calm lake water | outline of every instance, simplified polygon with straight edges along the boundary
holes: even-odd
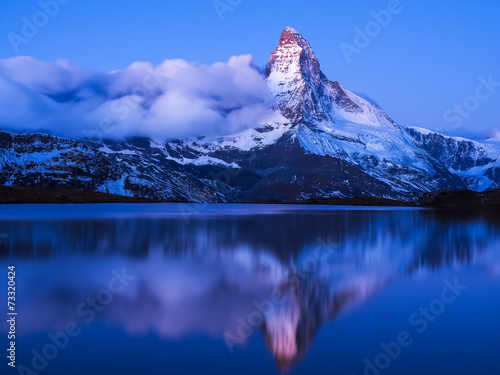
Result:
[[[8,265],[16,265],[16,368],[47,374],[278,374],[444,374],[498,374],[500,369],[500,221],[496,215],[467,215],[412,209],[269,205],[187,205],[183,204],[125,205],[46,205],[0,206],[0,264],[6,289]],[[2,353],[7,351],[7,326],[2,318]],[[1,373],[19,373],[9,367],[4,354]]]

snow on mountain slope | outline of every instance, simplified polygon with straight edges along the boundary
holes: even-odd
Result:
[[[268,199],[295,201],[326,196],[349,197],[361,195],[410,200],[419,193],[447,189],[463,189],[486,190],[500,187],[500,146],[492,142],[481,143],[459,138],[454,138],[420,128],[399,126],[380,108],[343,87],[340,83],[328,79],[321,71],[319,62],[309,43],[293,28],[287,27],[280,36],[280,43],[272,53],[266,68],[265,79],[274,100],[275,115],[265,123],[257,123],[253,128],[233,135],[213,138],[202,135],[195,138],[164,142],[143,138],[133,138],[126,140],[89,140],[81,142],[38,134],[17,135],[0,132],[0,183],[31,186],[62,187],[102,191],[166,200],[226,202]]]
[[[82,142],[35,133],[23,134],[11,134],[0,131],[0,184],[9,185],[78,189],[105,192],[122,195],[147,197],[152,199],[185,202],[189,201],[200,202],[235,201],[234,195],[239,191],[248,187],[238,185],[238,181],[234,178],[231,186],[220,181],[216,186],[213,177],[229,168],[237,168],[235,164],[230,165],[220,160],[203,155],[195,155],[177,160],[171,155],[165,145],[160,145],[148,139],[135,138],[125,142],[113,141],[102,141]],[[252,177],[243,172],[242,176],[252,182]]]
[[[338,122],[353,123],[370,126],[392,128],[397,126],[381,109],[349,91],[337,82],[332,82],[321,72],[319,62],[310,45],[294,28],[287,27],[280,37],[280,45],[272,52],[266,69],[268,86],[275,100],[276,105],[287,118],[297,121],[305,120],[322,122],[329,119],[334,124]]]
[[[441,168],[416,145],[413,139],[384,112],[380,108],[346,89],[337,82],[329,81],[320,69],[320,65],[309,43],[293,28],[287,27],[280,36],[280,45],[272,52],[266,70],[268,86],[275,100],[275,107],[283,117],[277,121],[260,127],[260,135],[254,130],[217,140],[205,140],[194,147],[201,152],[216,153],[222,149],[244,150],[261,149],[267,145],[297,142],[305,153],[338,158],[347,162],[368,175],[390,185],[393,191],[387,195],[408,196],[415,191],[427,191],[457,187],[463,188],[460,178],[452,175],[448,170]],[[322,191],[318,193],[327,195],[332,192]],[[234,153],[228,153],[228,157],[234,157]],[[292,183],[291,179],[282,183]],[[282,157],[287,158],[286,150]],[[218,157],[225,158],[218,153]]]
[[[439,133],[416,127],[407,127],[406,130],[411,135],[414,140],[416,145],[424,151],[438,163],[446,167],[452,173],[462,178],[465,183],[467,188],[480,191],[488,189],[497,188],[500,186],[500,144],[493,142],[487,142],[481,143],[463,138],[459,137],[449,137]]]
[[[281,34],[279,47],[272,51],[266,70],[268,86],[275,100],[275,106],[287,121],[280,120],[274,124],[267,124],[268,132],[258,135],[259,143],[247,141],[253,139],[254,130],[218,141],[204,149],[225,148],[248,150],[276,143],[281,133],[281,140],[297,141],[305,152],[318,155],[330,156],[344,160],[371,176],[390,185],[396,193],[407,194],[416,191],[463,188],[486,189],[493,182],[487,174],[488,168],[482,168],[497,159],[498,149],[487,147],[475,142],[434,135],[429,137],[435,139],[433,147],[426,147],[426,142],[418,141],[418,129],[400,127],[380,108],[346,89],[340,83],[331,81],[321,72],[319,62],[310,45],[295,29],[288,27]]]

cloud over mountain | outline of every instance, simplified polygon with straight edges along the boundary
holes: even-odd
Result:
[[[146,62],[136,62],[125,69],[104,73],[93,72],[72,64],[65,60],[60,60],[54,63],[43,62],[30,57],[18,57],[0,60],[0,128],[27,131],[46,131],[52,134],[77,138],[92,137],[103,138],[122,138],[132,136],[145,136],[164,139],[200,135],[222,135],[235,133],[258,125],[273,115],[269,90],[261,73],[254,67],[251,55],[232,56],[226,64],[218,62],[208,66],[196,64],[179,59],[163,61],[158,67]]]

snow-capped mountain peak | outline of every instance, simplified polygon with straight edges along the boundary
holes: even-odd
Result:
[[[293,28],[287,27],[280,36],[280,44],[272,51],[267,67],[267,83],[275,101],[276,107],[290,120],[295,124],[303,120],[309,123],[326,121],[332,124],[346,122],[379,127],[383,125],[393,128],[396,124],[381,109],[344,88],[340,83],[331,81],[320,71],[320,64],[308,41]]]
[[[277,108],[288,118],[294,122],[298,121],[305,115],[304,110],[312,111],[314,107],[314,91],[318,89],[321,85],[322,77],[318,60],[310,45],[295,29],[288,27],[282,32],[280,39],[280,44],[272,51],[267,67],[267,82],[276,104]],[[319,112],[314,116],[318,119],[324,119],[326,115]]]
[[[268,68],[270,75],[273,73],[294,74],[305,79],[311,83],[319,83],[320,73],[320,66],[317,58],[309,43],[294,28],[288,27],[282,33],[280,37],[280,43],[275,50],[271,51],[271,56],[268,63]]]
[[[410,200],[420,193],[445,189],[468,189],[480,190],[500,188],[500,149],[495,145],[454,138],[419,128],[410,128],[396,124],[382,109],[345,88],[339,82],[331,81],[321,72],[319,61],[309,43],[294,28],[288,27],[281,34],[279,44],[272,52],[267,67],[266,81],[274,100],[275,115],[264,123],[256,123],[254,128],[222,138],[200,137],[167,142],[156,142],[146,138],[133,138],[125,141],[107,140],[81,142],[38,134],[16,135],[0,131],[0,184],[68,188],[109,192],[165,200],[192,201],[250,202],[260,198],[293,202],[319,197],[350,197],[360,195]]]

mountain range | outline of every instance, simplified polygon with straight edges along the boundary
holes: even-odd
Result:
[[[89,190],[166,201],[191,202],[250,202],[260,199],[287,202],[298,202],[313,198],[368,196],[410,201],[426,192],[441,190],[467,189],[479,191],[500,188],[500,146],[492,142],[481,142],[445,135],[421,128],[404,126],[395,122],[378,106],[348,90],[337,81],[330,81],[321,71],[319,62],[309,43],[294,28],[288,27],[281,34],[279,44],[272,52],[264,76],[273,100],[274,118],[264,123],[255,124],[254,128],[228,136],[201,136],[164,142],[142,137],[123,139],[68,139],[40,133],[16,133],[0,131],[0,184],[5,185]]]

